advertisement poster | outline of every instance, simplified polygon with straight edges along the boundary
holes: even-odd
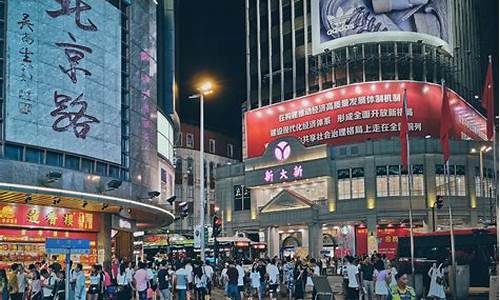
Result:
[[[382,81],[361,83],[329,89],[310,95],[252,110],[245,113],[247,153],[249,158],[262,155],[268,144],[283,137],[295,137],[306,146],[325,144],[341,145],[362,142],[369,140],[386,139],[399,136],[404,89],[407,91],[409,128],[411,137],[424,137],[428,135],[439,139],[442,98],[442,87],[436,84],[410,81]],[[453,118],[453,124],[449,138],[457,140],[486,140],[486,123],[485,118],[455,92],[446,88]]]
[[[401,0],[311,0],[313,51],[314,55],[321,53],[327,49],[331,50],[336,48],[364,42],[403,41],[421,41],[438,46],[442,46],[444,50],[450,51],[451,39],[450,13],[447,0],[421,0],[415,1]]]
[[[121,12],[107,1],[98,0],[68,1],[11,0],[8,7],[6,66],[6,139],[9,141],[69,152],[121,164]]]

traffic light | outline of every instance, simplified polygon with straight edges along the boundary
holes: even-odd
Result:
[[[435,206],[439,209],[441,209],[443,207],[444,203],[444,197],[442,195],[438,195],[436,198]]]
[[[214,238],[215,238],[220,235],[221,231],[222,221],[217,215],[214,215],[213,220],[213,232],[212,234]]]

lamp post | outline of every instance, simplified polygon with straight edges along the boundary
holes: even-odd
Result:
[[[204,168],[204,96],[213,93],[211,82],[206,82],[198,88],[199,93],[189,96],[190,99],[200,98],[200,152],[199,156],[200,164],[199,162],[200,185],[200,217],[199,224],[201,228],[200,239],[200,257],[202,261],[205,261],[205,226],[205,207]]]
[[[484,181],[483,162],[483,153],[489,152],[492,148],[491,146],[481,146],[483,147],[479,148],[479,151],[475,149],[476,148],[471,149],[471,153],[475,153],[479,152],[480,164],[480,196],[482,197],[486,197],[485,185]],[[493,216],[490,216],[490,222],[492,217]]]

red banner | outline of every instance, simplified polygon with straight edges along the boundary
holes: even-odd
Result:
[[[382,229],[380,227],[377,231],[377,236],[379,240],[378,249],[378,253],[385,254],[387,258],[392,259],[396,258],[397,253],[399,236],[400,237],[408,236],[409,232],[407,228],[394,227],[391,227]]]
[[[0,204],[0,226],[23,227],[28,228],[55,229],[69,231],[91,231],[95,232],[99,231],[99,217],[97,213],[78,211],[69,209],[54,207],[8,204]]]
[[[248,158],[262,155],[268,143],[286,136],[296,137],[306,146],[321,144],[346,144],[399,136],[402,107],[403,91],[407,88],[408,106],[409,135],[422,137],[429,135],[436,138],[440,137],[440,118],[442,97],[441,86],[436,84],[410,81],[384,81],[354,84],[326,90],[314,94],[252,110],[246,113],[246,138]],[[450,134],[450,139],[463,139],[486,140],[486,120],[462,98],[452,90],[446,89],[450,102],[450,106],[454,120]]]

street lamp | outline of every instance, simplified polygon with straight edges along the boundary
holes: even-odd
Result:
[[[483,153],[485,153],[489,152],[492,148],[491,146],[485,146],[485,145],[478,149],[480,150],[474,149],[476,148],[471,149],[471,153],[475,153],[479,152],[480,164],[480,196],[482,197],[486,197],[486,194],[484,181],[483,162]],[[490,204],[490,222],[492,221],[491,202]]]
[[[200,181],[200,228],[201,226],[200,242],[201,260],[205,262],[205,244],[204,237],[205,212],[205,208],[204,171],[204,96],[213,93],[213,88],[211,82],[207,81],[202,84],[198,89],[199,93],[189,96],[189,99],[193,99],[198,98],[200,99],[200,163],[199,167]]]

